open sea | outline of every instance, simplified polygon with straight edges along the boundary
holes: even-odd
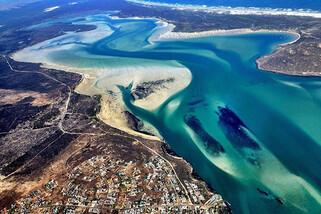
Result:
[[[260,8],[285,9],[299,9],[310,10],[321,11],[321,0],[140,0],[146,2],[156,2],[169,4],[194,5],[201,5],[213,7],[219,6],[230,7],[256,7]]]

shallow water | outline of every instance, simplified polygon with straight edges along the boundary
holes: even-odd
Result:
[[[231,202],[236,213],[271,213],[316,213],[320,212],[321,150],[320,144],[321,134],[319,128],[321,115],[320,84],[320,79],[291,77],[263,72],[256,69],[255,60],[258,56],[269,52],[275,44],[284,42],[291,38],[283,34],[254,34],[250,35],[222,36],[182,42],[160,43],[156,49],[169,50],[173,57],[192,71],[193,79],[189,87],[180,93],[172,97],[155,112],[147,112],[134,106],[128,101],[130,97],[125,97],[128,106],[133,113],[153,124],[177,153],[189,161],[200,175]],[[179,49],[179,54],[174,50]],[[186,52],[181,50],[186,48]]]
[[[105,16],[93,16],[91,20],[105,22],[113,31],[112,35],[93,43],[81,43],[81,39],[69,38],[54,42],[54,46],[65,45],[63,50],[48,49],[48,60],[66,66],[95,69],[103,67],[131,66],[145,64],[180,64],[192,71],[193,79],[190,85],[182,91],[172,96],[155,111],[150,111],[134,106],[126,84],[122,90],[125,104],[135,115],[154,126],[176,153],[190,162],[198,174],[204,179],[227,200],[231,203],[235,213],[321,213],[321,119],[321,78],[311,78],[292,77],[260,71],[256,67],[255,61],[258,57],[269,53],[280,44],[293,40],[295,36],[282,33],[261,33],[237,35],[228,35],[177,41],[165,41],[150,43],[148,39],[158,29],[155,20],[111,19]],[[92,87],[98,87],[103,90],[109,82],[102,78]]]

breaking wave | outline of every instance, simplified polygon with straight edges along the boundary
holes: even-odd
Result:
[[[239,15],[262,15],[285,16],[295,16],[308,17],[321,18],[321,12],[315,10],[303,9],[278,8],[276,8],[243,7],[218,6],[197,5],[191,4],[179,4],[163,3],[155,1],[135,0],[126,0],[129,2],[141,4],[148,6],[157,6],[168,7],[173,8],[179,10],[185,10],[202,11],[212,13],[222,14]]]

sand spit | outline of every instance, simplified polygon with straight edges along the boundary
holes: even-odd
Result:
[[[291,44],[297,42],[301,37],[301,35],[293,30],[294,31],[283,31],[277,30],[261,29],[255,30],[248,28],[235,29],[227,30],[213,30],[209,31],[193,32],[174,32],[175,26],[176,25],[170,24],[169,24],[163,21],[159,21],[159,25],[161,26],[161,30],[150,39],[153,41],[165,41],[174,40],[189,39],[206,37],[215,36],[237,35],[239,35],[253,33],[282,33],[293,34],[296,38],[292,41],[288,43],[283,45]]]
[[[219,29],[207,31],[189,32],[175,32],[175,25],[169,23],[164,20],[158,20],[157,23],[159,27],[157,31],[149,38],[150,42],[161,41],[166,41],[186,39],[200,38],[214,36],[238,35],[253,33],[282,33],[291,34],[295,36],[294,40],[288,43],[282,44],[283,46],[285,45],[292,44],[298,41],[301,37],[299,33],[294,30],[283,31],[279,30],[263,29],[258,29],[256,30],[248,28],[233,29],[227,30]],[[321,43],[320,46],[321,48]]]
[[[120,92],[118,86],[128,86],[132,83],[132,91],[134,91],[140,86],[144,84],[149,83],[153,86],[153,83],[160,81],[164,81],[161,85],[155,86],[152,93],[143,98],[134,100],[134,104],[142,108],[146,109],[150,111],[154,110],[158,107],[171,96],[176,93],[188,86],[192,78],[191,73],[188,69],[181,65],[177,63],[173,63],[170,65],[163,65],[159,64],[153,65],[135,65],[113,68],[109,68],[104,72],[103,77],[98,77],[95,87],[101,88],[105,88],[106,90],[117,94]],[[166,81],[167,80],[173,80],[171,81]]]

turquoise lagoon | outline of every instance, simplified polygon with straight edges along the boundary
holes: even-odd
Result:
[[[119,64],[130,66],[145,63],[178,63],[191,71],[193,78],[188,87],[168,99],[157,109],[150,111],[134,105],[130,92],[130,87],[126,85],[122,86],[123,99],[128,109],[138,117],[154,126],[175,152],[191,163],[195,171],[214,189],[230,202],[235,213],[321,213],[321,79],[287,76],[258,70],[255,62],[257,58],[272,52],[280,44],[292,41],[295,37],[291,34],[281,33],[260,33],[225,35],[179,40],[150,42],[149,38],[157,31],[158,25],[155,19],[115,19],[105,16],[94,16],[90,19],[103,22],[113,30],[111,34],[94,42],[81,42],[74,38],[65,39],[54,45],[69,45],[63,50],[49,52],[48,60],[67,66],[80,67],[111,66]],[[109,81],[98,81],[95,86],[103,87]]]

